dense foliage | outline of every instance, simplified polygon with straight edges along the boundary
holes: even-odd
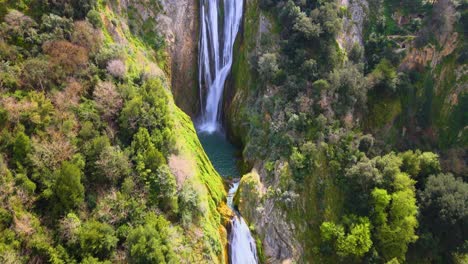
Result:
[[[123,17],[112,12],[113,4],[85,0],[81,1],[0,1],[0,249],[0,263],[178,263],[181,258],[188,261],[222,259],[222,248],[217,237],[220,218],[199,220],[212,215],[202,205],[208,199],[197,178],[179,184],[168,165],[168,156],[175,154],[174,119],[167,79],[155,63],[164,64],[163,40],[159,39],[158,45],[146,46],[139,37],[125,30]],[[191,230],[199,228],[203,220],[205,237],[196,237]]]
[[[235,133],[245,145],[243,153],[247,163],[263,169],[262,183],[268,187],[267,198],[282,206],[283,212],[299,231],[295,235],[304,248],[304,254],[299,259],[316,263],[353,263],[454,262],[466,252],[467,233],[464,226],[468,211],[463,205],[468,201],[464,190],[466,183],[466,129],[451,127],[459,134],[449,139],[441,122],[436,124],[432,116],[439,116],[428,98],[442,96],[440,91],[433,91],[436,82],[443,83],[449,76],[440,76],[440,80],[433,80],[429,68],[424,65],[408,69],[405,59],[413,47],[436,46],[435,52],[442,51],[444,43],[440,36],[451,36],[463,20],[448,21],[448,17],[463,17],[463,4],[456,1],[373,1],[349,1],[349,5],[338,6],[338,1],[259,0],[261,16],[259,25],[246,25],[241,55],[249,57],[247,61],[242,57],[235,61],[234,73],[241,82],[234,82],[240,97],[246,98],[236,110],[241,118],[230,116],[231,120],[250,120],[237,125]],[[363,7],[364,24],[362,36],[355,32],[349,33],[356,15],[350,11],[352,4],[355,12]],[[451,56],[457,58],[457,74],[462,74],[466,61],[457,48]],[[444,170],[454,171],[458,177],[442,173],[441,161],[445,164],[460,164],[457,168],[445,166]],[[456,83],[453,79],[447,85],[461,87],[467,83],[465,78]],[[439,70],[447,62],[437,61],[431,65]],[[447,149],[462,147],[448,158]],[[458,33],[458,43],[464,43],[463,31]],[[455,94],[465,92],[441,86]],[[251,67],[247,76],[241,67]],[[247,13],[247,21],[258,21]],[[466,108],[466,102],[458,101],[458,105]],[[347,34],[358,34],[357,41]],[[467,125],[467,119],[455,121]],[[436,106],[446,109],[446,102]],[[431,137],[433,131],[438,129],[439,133]]]

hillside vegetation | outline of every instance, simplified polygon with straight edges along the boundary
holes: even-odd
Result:
[[[164,39],[156,29],[155,19],[143,18],[140,8],[150,8],[155,14],[161,10],[157,1],[142,2],[134,1],[125,5],[115,1],[26,1],[0,1],[0,263],[224,263],[226,259],[226,231],[224,227],[230,212],[224,203],[225,193],[221,179],[210,163],[199,143],[191,120],[174,105],[167,76],[170,76]],[[179,168],[182,161],[186,169]]]
[[[466,53],[466,1],[401,1],[387,0],[319,1],[247,0],[243,34],[238,42],[231,84],[233,91],[226,109],[231,131],[231,137],[242,145],[246,167],[254,169],[242,179],[237,203],[263,244],[267,262],[295,261],[306,263],[462,263],[466,262],[468,188],[466,159],[468,119],[464,110],[467,106]]]

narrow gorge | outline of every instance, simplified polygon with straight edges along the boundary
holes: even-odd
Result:
[[[401,264],[468,264],[468,32],[468,1],[462,0],[36,0],[0,0],[0,263],[103,264],[113,263],[316,264]]]
[[[243,0],[226,0],[222,3],[217,0],[202,0],[200,8],[199,74],[200,101],[202,108],[197,128],[201,142],[204,147],[214,166],[223,177],[233,177],[234,181],[228,193],[228,206],[235,212],[230,224],[229,245],[229,262],[235,264],[257,264],[256,244],[245,221],[234,206],[233,199],[239,184],[239,174],[235,168],[234,156],[225,136],[221,123],[223,95],[226,80],[231,71],[234,44],[242,21],[243,5]],[[225,175],[225,169],[235,173]]]

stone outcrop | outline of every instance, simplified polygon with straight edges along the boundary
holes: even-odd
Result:
[[[292,263],[297,262],[302,255],[302,247],[294,238],[295,226],[289,221],[288,221],[284,212],[278,205],[275,199],[267,196],[267,189],[262,182],[261,177],[265,181],[265,172],[262,166],[256,166],[260,171],[260,175],[255,167],[249,174],[244,175],[241,181],[236,201],[237,206],[249,224],[255,226],[255,232],[260,236],[267,263]],[[273,185],[277,185],[279,181],[279,175],[275,175],[275,179]]]
[[[197,65],[199,22],[199,10],[198,1],[188,0],[161,0],[163,12],[157,16],[157,25],[160,31],[164,33],[166,40],[170,59],[172,87],[172,91],[177,105],[188,114],[193,117],[197,114],[200,108],[199,104],[198,85],[198,69]]]
[[[342,29],[337,37],[337,40],[341,48],[343,48],[348,52],[352,49],[354,45],[358,45],[363,46],[363,27],[367,14],[369,8],[367,0],[355,0],[350,2],[349,0],[341,0],[341,5],[347,9],[349,15],[343,18],[343,22]]]

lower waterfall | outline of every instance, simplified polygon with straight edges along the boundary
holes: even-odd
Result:
[[[232,264],[251,264],[258,263],[256,244],[254,239],[251,234],[247,224],[240,214],[234,207],[233,202],[234,196],[239,186],[239,180],[232,183],[228,193],[227,202],[228,206],[235,212],[235,216],[231,219],[231,230],[228,237],[229,243],[229,262]],[[240,173],[238,171],[236,166],[235,157],[236,148],[229,143],[221,132],[208,133],[204,132],[199,132],[198,136],[207,154],[214,166],[221,176],[226,177],[231,176],[238,177]]]
[[[237,263],[241,264],[254,264],[258,262],[256,248],[256,244],[251,234],[248,226],[244,220],[241,216],[235,209],[233,205],[233,199],[239,185],[239,182],[234,182],[231,187],[228,194],[228,204],[236,213],[231,223],[232,224],[232,228],[229,239],[230,243],[230,263],[237,264]]]

